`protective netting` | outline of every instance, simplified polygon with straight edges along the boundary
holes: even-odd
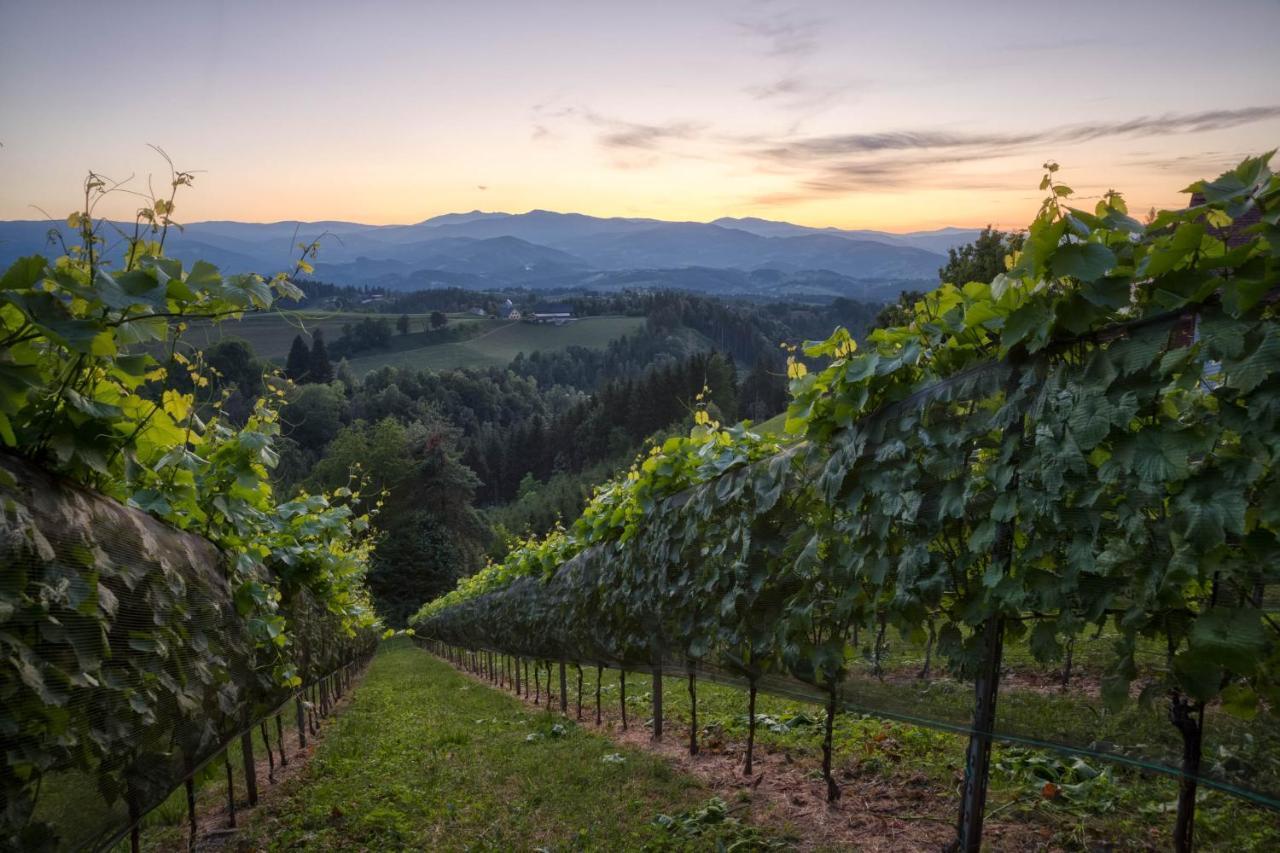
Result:
[[[545,578],[528,577],[430,614],[416,630],[429,641],[531,658],[711,678],[864,713],[1061,752],[1094,756],[1135,768],[1181,777],[1280,809],[1280,743],[1273,664],[1280,641],[1280,561],[1270,532],[1280,508],[1280,485],[1274,465],[1280,434],[1280,330],[1265,311],[1234,318],[1211,306],[1198,315],[1166,316],[1050,347],[1031,357],[982,365],[883,407],[836,436],[824,451],[803,444],[672,497],[630,540],[590,546]],[[994,723],[979,714],[977,696],[987,675],[996,682]],[[814,502],[830,509],[811,530]]]
[[[96,849],[118,838],[239,735],[301,691],[281,688],[257,656],[224,574],[223,554],[199,537],[170,528],[150,516],[62,482],[15,458],[0,457],[0,690],[0,745],[5,757],[0,798],[0,849]],[[300,591],[286,613],[304,639],[298,664],[303,690],[369,651],[370,638],[357,643],[337,639],[322,608]]]

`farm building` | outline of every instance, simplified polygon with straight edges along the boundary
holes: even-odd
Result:
[[[572,306],[567,304],[556,304],[542,307],[532,312],[529,316],[533,323],[562,325],[573,320]]]

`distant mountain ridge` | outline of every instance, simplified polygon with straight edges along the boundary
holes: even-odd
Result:
[[[227,272],[269,272],[293,267],[299,241],[322,239],[315,277],[341,284],[365,284],[404,289],[461,284],[470,287],[615,287],[622,279],[717,293],[736,285],[764,296],[775,288],[780,296],[801,292],[864,297],[872,291],[894,292],[893,282],[913,283],[935,279],[947,249],[974,240],[978,230],[957,228],[901,234],[880,231],[817,228],[755,218],[722,218],[708,223],[620,217],[606,218],[541,210],[517,213],[474,211],[436,216],[415,224],[376,226],[344,221],[249,223],[222,220],[193,223],[169,233],[165,250],[186,261],[204,258]],[[0,265],[27,254],[50,251],[45,237],[52,226],[67,235],[65,225],[34,221],[0,221]]]

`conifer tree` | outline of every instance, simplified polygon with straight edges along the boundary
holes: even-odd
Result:
[[[308,381],[320,383],[329,383],[334,377],[334,373],[323,338],[322,330],[317,329],[314,336],[309,361],[309,372]]]
[[[286,376],[295,383],[302,383],[306,381],[310,370],[311,355],[301,335],[295,336],[288,355],[285,370]]]

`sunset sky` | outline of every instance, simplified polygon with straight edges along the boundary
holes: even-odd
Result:
[[[179,199],[178,219],[417,221],[446,211],[547,209],[605,215],[707,220],[722,216],[757,216],[806,224],[908,230],[953,225],[1023,226],[1035,212],[1042,161],[1059,160],[1064,180],[1084,196],[1121,188],[1135,210],[1181,204],[1178,190],[1251,154],[1280,145],[1280,2],[1039,3],[681,2],[326,2],[0,2],[0,219],[40,219],[33,204],[60,216],[76,207],[78,186],[88,168],[143,189],[147,175],[168,176],[147,143],[163,146],[181,168],[199,170],[195,187]],[[117,216],[137,206],[123,195],[103,211]]]

